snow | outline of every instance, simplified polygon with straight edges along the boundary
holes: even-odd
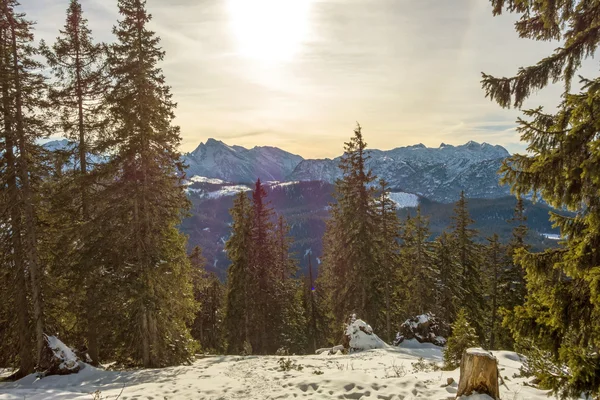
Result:
[[[187,185],[190,185],[194,183],[200,183],[219,184],[225,184],[226,182],[220,179],[213,178],[209,178],[201,176],[195,175],[188,179]]]
[[[60,365],[60,369],[68,369],[70,370],[78,368],[78,358],[73,351],[55,336],[47,336],[48,343],[50,347],[53,351],[56,358],[62,360]]]
[[[346,335],[350,336],[350,347],[351,351],[360,351],[374,349],[385,348],[389,346],[374,333],[372,327],[365,322],[359,319],[357,319],[346,327]]]
[[[483,356],[495,359],[495,357],[488,351],[481,348],[469,348],[468,350],[467,348],[467,353],[472,355]]]
[[[251,189],[246,186],[240,185],[236,185],[234,186],[223,186],[220,190],[212,192],[207,193],[207,197],[212,199],[236,195],[240,192],[250,191]]]
[[[283,187],[295,185],[299,183],[299,181],[290,181],[286,182],[277,182],[271,185],[271,187]]]
[[[401,192],[393,192],[389,194],[390,198],[396,205],[397,209],[408,208],[416,208],[419,204],[419,198],[416,194]]]
[[[446,386],[447,378],[451,377],[458,383],[460,373],[458,369],[451,371],[428,371],[416,372],[411,365],[423,357],[425,361],[441,364],[442,352],[439,347],[429,344],[421,344],[414,340],[403,343],[400,347],[389,347],[345,355],[329,355],[289,356],[293,362],[303,366],[302,370],[281,371],[278,362],[281,357],[273,356],[216,356],[199,359],[189,366],[125,371],[107,371],[87,366],[77,374],[62,376],[52,376],[41,379],[31,375],[15,383],[0,383],[0,400],[50,400],[54,399],[87,400],[94,398],[90,394],[98,390],[102,399],[116,399],[122,389],[120,400],[147,399],[249,399],[317,398],[382,399],[443,399],[454,398],[457,390],[457,383]],[[513,377],[521,366],[518,355],[512,352],[498,351],[493,354],[498,358],[500,371],[508,387],[500,386],[500,398],[515,400],[548,400],[547,393],[524,384],[530,379]],[[489,400],[484,395],[473,395],[462,399],[479,400]]]
[[[552,240],[559,240],[561,239],[561,235],[560,234],[542,233],[542,236],[547,239]]]

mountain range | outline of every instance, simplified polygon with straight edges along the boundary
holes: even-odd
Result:
[[[375,175],[386,180],[393,190],[411,193],[439,202],[447,203],[456,201],[463,189],[468,198],[499,198],[509,194],[509,187],[499,185],[497,172],[503,160],[510,155],[502,146],[470,141],[463,145],[455,146],[442,144],[437,148],[429,148],[421,144],[387,150],[368,150],[369,159],[367,165]],[[333,159],[306,159],[275,147],[256,147],[249,149],[239,146],[231,146],[214,139],[208,139],[206,143],[202,143],[193,151],[184,155],[184,160],[187,165],[187,177],[200,176],[219,179],[230,182],[250,184],[259,178],[264,181],[292,182],[297,181],[320,181],[332,183],[342,175],[338,167],[340,157]]]

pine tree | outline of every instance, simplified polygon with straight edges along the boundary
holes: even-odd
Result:
[[[515,263],[514,258],[517,253],[521,248],[527,250],[531,247],[525,242],[528,232],[528,228],[526,224],[527,217],[525,217],[523,200],[519,196],[515,209],[513,218],[509,222],[517,224],[513,228],[511,240],[506,247],[507,256],[509,260],[508,267],[503,270],[500,289],[503,298],[505,299],[504,304],[506,308],[510,310],[518,305],[522,305],[525,299],[526,291],[525,273],[521,265]]]
[[[98,148],[111,156],[97,173],[106,177],[91,224],[96,230],[89,235],[89,247],[94,249],[93,261],[106,270],[107,280],[114,279],[118,282],[118,293],[110,293],[123,305],[114,309],[115,319],[129,327],[112,340],[118,345],[117,358],[150,367],[170,365],[188,361],[193,354],[194,344],[187,327],[192,321],[196,307],[193,296],[190,265],[185,249],[185,237],[176,229],[188,204],[182,183],[183,169],[177,149],[180,142],[179,129],[172,125],[174,104],[158,64],[165,54],[158,46],[159,38],[146,27],[151,18],[142,0],[119,0],[118,5],[122,19],[114,29],[117,40],[111,47],[108,59],[112,86],[107,98],[107,107],[112,123],[111,130],[98,139]]]
[[[461,359],[464,351],[469,348],[478,346],[479,340],[475,330],[471,325],[467,317],[467,313],[465,309],[461,309],[458,314],[456,319],[452,325],[452,333],[448,340],[446,347],[444,350],[444,368],[450,370],[457,368],[460,364]]]
[[[428,218],[422,216],[420,206],[417,209],[417,214],[413,217],[408,216],[403,228],[401,236],[401,248],[403,284],[407,291],[406,298],[406,306],[407,316],[411,316],[423,314],[427,312],[431,312],[435,305],[435,288],[439,273],[435,268],[433,248],[432,243],[428,241],[430,235]]]
[[[399,239],[400,223],[397,214],[397,208],[396,204],[390,197],[390,193],[388,184],[383,178],[379,182],[377,205],[378,210],[380,242],[380,250],[379,255],[384,279],[383,283],[384,287],[385,315],[385,331],[387,342],[391,343],[393,339],[392,324],[392,320],[397,320],[398,308],[397,303],[399,302],[397,288],[401,281],[399,275],[400,253]]]
[[[459,281],[461,280],[460,267],[452,244],[453,242],[452,237],[445,231],[434,241],[434,269],[439,273],[435,288],[435,306],[434,313],[445,322],[449,324],[456,319],[459,301],[464,297],[463,289],[460,285]]]
[[[105,79],[102,74],[104,63],[104,45],[94,43],[80,4],[78,0],[71,0],[67,13],[66,23],[55,43],[50,48],[42,42],[42,52],[46,58],[56,81],[50,93],[50,99],[60,114],[60,127],[67,138],[75,144],[73,158],[66,161],[75,164],[72,174],[67,174],[62,181],[56,183],[54,187],[67,193],[51,193],[48,198],[60,198],[59,212],[52,225],[62,224],[55,242],[59,246],[68,246],[74,242],[78,245],[66,250],[62,258],[57,261],[59,274],[64,267],[66,259],[76,272],[73,278],[72,287],[82,287],[85,293],[84,310],[78,318],[85,321],[86,331],[87,352],[93,363],[97,363],[99,358],[98,341],[98,305],[102,302],[98,295],[102,292],[98,286],[101,282],[96,266],[85,256],[86,250],[81,251],[87,244],[85,230],[93,210],[93,182],[90,178],[89,156],[93,153],[95,138],[105,125],[102,108],[106,86]],[[77,191],[80,196],[72,197],[72,191]],[[55,254],[61,250],[54,249]]]
[[[470,316],[476,330],[481,337],[483,337],[483,304],[484,304],[480,265],[481,261],[481,252],[479,247],[474,240],[478,232],[470,227],[474,222],[469,215],[467,207],[467,201],[463,192],[461,192],[460,198],[457,202],[454,209],[453,222],[451,234],[455,255],[457,259],[459,267],[459,284],[462,290],[462,295],[458,303],[458,308],[464,308]]]
[[[200,248],[196,245],[189,257],[194,277],[194,297],[200,307],[195,317],[191,330],[192,337],[198,341],[203,351],[220,352],[223,350],[222,323],[223,315],[223,302],[225,295],[225,289],[223,285],[215,274],[206,270],[206,261],[203,256]]]
[[[551,386],[563,396],[577,397],[584,393],[596,398],[600,393],[600,365],[597,351],[600,341],[600,272],[598,252],[600,248],[599,173],[597,166],[600,157],[596,107],[600,104],[600,78],[581,79],[579,93],[571,93],[571,83],[583,60],[592,55],[600,43],[597,0],[581,2],[570,1],[542,2],[507,0],[493,0],[494,14],[500,14],[504,11],[522,14],[515,27],[521,37],[544,41],[555,40],[560,43],[555,51],[532,66],[521,68],[514,77],[498,78],[483,74],[483,86],[487,95],[503,107],[521,107],[527,98],[550,83],[563,82],[566,87],[556,113],[546,113],[541,107],[524,111],[525,118],[519,118],[519,132],[529,151],[525,155],[515,154],[506,161],[501,170],[504,183],[511,184],[514,193],[519,197],[534,192],[555,208],[573,210],[574,216],[552,215],[552,220],[560,228],[564,242],[561,248],[548,250],[542,253],[517,252],[516,262],[525,267],[528,293],[524,306],[517,306],[513,314],[513,331],[519,339],[531,338],[540,349],[551,353],[558,368]]]
[[[250,237],[251,243],[250,261],[251,281],[255,282],[250,293],[254,305],[253,322],[251,341],[253,351],[257,354],[267,354],[269,350],[276,351],[272,347],[276,341],[274,337],[275,333],[274,319],[269,318],[270,306],[274,306],[276,294],[274,283],[275,279],[280,280],[281,276],[276,265],[277,260],[276,243],[272,235],[274,228],[273,220],[274,212],[266,200],[267,193],[259,178],[252,193],[252,225]]]
[[[375,178],[366,165],[368,157],[360,125],[349,142],[345,143],[345,151],[339,166],[344,176],[336,181],[334,196],[335,202],[331,204],[330,215],[324,237],[323,273],[319,283],[327,297],[327,302],[333,318],[332,332],[340,332],[349,314],[355,314],[367,321],[377,330],[385,331],[385,325],[380,310],[386,307],[382,290],[384,279],[379,256],[377,205],[375,199],[375,188],[371,185]]]
[[[4,243],[8,248],[2,249],[13,256],[5,259],[4,269],[14,283],[12,302],[17,319],[19,366],[18,377],[33,371],[34,364],[39,366],[44,344],[45,311],[43,301],[44,272],[40,254],[40,233],[38,217],[40,213],[39,192],[39,183],[43,173],[38,140],[48,135],[47,117],[43,114],[46,109],[44,101],[47,88],[44,77],[40,72],[41,66],[36,60],[37,51],[33,46],[32,23],[26,20],[24,15],[16,10],[19,4],[16,0],[3,0],[0,4],[0,54],[2,97],[3,141],[4,145],[2,186],[11,205],[8,214],[9,234]],[[29,297],[33,311],[33,321],[29,320]],[[34,338],[35,346],[31,345],[30,338]],[[34,357],[31,352],[31,347],[35,348]]]
[[[489,318],[489,337],[488,348],[493,350],[497,349],[497,340],[499,325],[499,308],[503,306],[504,302],[500,292],[500,288],[502,275],[502,271],[505,267],[505,252],[498,235],[494,234],[492,237],[488,238],[488,245],[486,251],[486,279],[488,283],[488,295],[490,315]]]
[[[251,207],[248,195],[244,192],[240,192],[235,198],[233,207],[230,211],[233,220],[231,236],[224,246],[228,257],[231,262],[228,272],[226,302],[225,327],[228,354],[240,354],[244,347],[244,343],[250,343],[250,287],[251,283],[250,265],[252,219]]]

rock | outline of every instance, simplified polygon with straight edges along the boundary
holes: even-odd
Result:
[[[427,313],[406,320],[400,327],[399,331],[393,344],[397,346],[405,340],[415,339],[421,343],[431,343],[440,346],[445,346],[446,342],[446,337],[448,336],[450,329],[449,325],[441,321],[433,313]]]
[[[44,335],[45,341],[41,359],[39,364],[38,369],[42,376],[57,375],[66,375],[79,372],[83,365],[72,349],[67,346],[55,336],[50,336]]]
[[[455,381],[452,377],[448,377],[447,380],[447,386],[449,386],[455,383]]]
[[[350,351],[348,352],[355,352],[372,349],[383,348],[387,346],[373,331],[372,327],[362,320],[358,319],[357,320],[354,314],[346,328],[346,333],[344,337],[344,347]]]
[[[468,396],[476,392],[479,394],[486,394],[496,400],[500,399],[498,379],[498,365],[497,360],[491,353],[480,348],[471,348],[464,351],[462,357],[460,367],[460,378],[457,393],[457,398],[464,395]]]

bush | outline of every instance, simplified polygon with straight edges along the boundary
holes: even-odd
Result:
[[[304,367],[300,364],[295,363],[294,361],[289,358],[286,359],[283,357],[278,360],[281,371],[285,371],[284,372],[292,370],[302,371]]]
[[[456,369],[460,364],[463,352],[470,347],[476,347],[480,344],[474,328],[470,324],[467,319],[465,310],[461,308],[456,320],[452,325],[452,334],[448,340],[444,353],[444,364],[445,369]]]

